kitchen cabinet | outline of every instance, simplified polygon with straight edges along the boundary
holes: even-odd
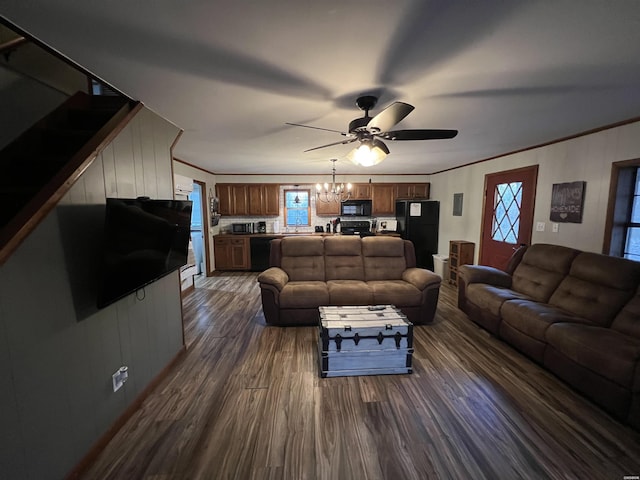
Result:
[[[359,200],[366,199],[371,199],[371,184],[367,183],[363,184],[353,184],[351,192],[351,199]]]
[[[449,283],[457,286],[458,272],[459,266],[466,264],[473,264],[474,258],[474,252],[475,244],[472,242],[457,240],[450,241],[449,256]]]
[[[219,200],[219,213],[222,215],[227,215],[231,216],[238,215],[248,215],[248,204],[247,185],[241,184],[217,184],[216,187]]]
[[[218,193],[219,202],[219,207],[221,215],[236,216],[248,215],[255,216],[260,216],[264,215],[275,216],[279,215],[279,192],[280,188],[279,184],[219,184],[216,186]]]
[[[263,206],[263,186],[260,184],[251,184],[247,186],[248,212],[249,214],[254,215],[252,214],[258,215],[262,214]]]
[[[231,215],[232,207],[232,185],[217,184],[216,186],[218,201],[219,199],[219,213],[222,215]]]
[[[243,236],[220,235],[214,237],[214,248],[215,270],[250,270],[250,248],[249,237]]]
[[[262,184],[263,192],[263,215],[279,216],[279,209],[280,201],[279,203],[280,184]]]
[[[235,208],[232,214],[237,215],[249,215],[248,190],[248,185],[236,185],[232,188],[233,196],[233,203]]]
[[[335,202],[333,201],[326,203],[316,199],[316,215],[321,216],[325,215],[326,216],[331,216],[335,217],[340,215],[340,202]]]
[[[372,208],[372,215],[395,215],[395,199],[396,189],[394,184],[371,184]]]
[[[429,199],[430,191],[430,183],[398,183],[396,186],[396,199]]]

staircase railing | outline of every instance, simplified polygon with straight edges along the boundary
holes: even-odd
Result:
[[[141,103],[118,97],[98,97],[79,92],[37,123],[0,152],[0,210],[0,261],[1,266],[25,239],[57,204],[92,163],[99,154],[118,134],[142,107]]]

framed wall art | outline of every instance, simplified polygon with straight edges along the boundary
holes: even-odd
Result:
[[[550,215],[551,222],[566,223],[582,223],[582,219],[584,203],[584,197],[586,185],[586,181],[576,181],[574,182],[553,184]]]

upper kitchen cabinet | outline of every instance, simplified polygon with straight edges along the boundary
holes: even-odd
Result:
[[[240,184],[217,184],[216,189],[218,194],[220,214],[229,216],[244,215],[248,215],[248,199],[247,186]]]
[[[329,215],[334,216],[340,216],[340,202],[333,202],[335,201],[327,202],[323,202],[317,198],[315,203],[316,207],[316,215],[321,216]]]
[[[428,199],[430,194],[430,183],[398,183],[396,187],[397,188],[396,199]]]
[[[372,215],[395,215],[395,204],[396,184],[371,184],[372,200]]]
[[[371,199],[371,184],[366,183],[364,184],[353,184],[351,192],[351,199],[355,199],[359,200],[364,199]]]
[[[220,211],[221,215],[238,216],[246,215],[255,216],[264,216],[268,215],[277,216],[279,213],[279,184],[218,184],[217,188],[220,205]]]
[[[279,200],[280,184],[262,184],[263,192],[263,199],[264,215],[279,216]]]
[[[219,213],[222,215],[231,215],[231,213],[234,208],[232,205],[232,185],[218,184],[216,186],[217,195],[219,200]]]

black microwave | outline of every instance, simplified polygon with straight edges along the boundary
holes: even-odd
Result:
[[[341,216],[357,216],[370,217],[372,210],[372,204],[371,200],[348,200],[341,203]]]

